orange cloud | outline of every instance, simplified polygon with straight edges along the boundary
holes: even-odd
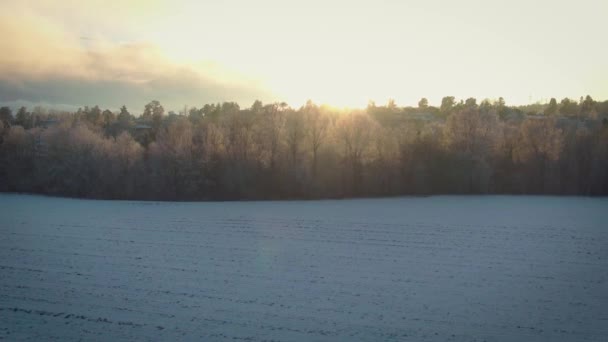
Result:
[[[199,105],[207,101],[220,101],[227,100],[252,101],[258,98],[269,98],[269,93],[260,82],[224,68],[219,63],[178,64],[166,58],[157,46],[148,42],[125,43],[120,44],[99,38],[82,37],[76,33],[69,32],[56,21],[19,7],[5,8],[0,15],[0,51],[5,52],[0,55],[0,102],[20,101],[41,101],[47,103],[93,104],[82,101],[96,100],[99,105],[117,106],[124,102],[142,105],[154,97],[178,108],[184,105]],[[52,89],[61,86],[65,88]]]

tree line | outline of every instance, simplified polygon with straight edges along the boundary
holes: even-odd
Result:
[[[478,103],[474,98],[459,101],[445,96],[439,107],[430,106],[425,98],[415,107],[399,107],[391,100],[383,106],[372,102],[364,109],[338,109],[309,102],[297,110],[284,103],[264,104],[257,100],[250,108],[242,108],[236,103],[207,104],[199,108],[186,108],[180,113],[166,113],[159,101],[150,101],[136,117],[124,106],[118,111],[103,110],[98,106],[81,108],[74,112],[51,111],[38,107],[31,111],[22,106],[15,114],[7,107],[0,107],[0,190],[91,198],[121,199],[200,200],[327,198],[443,194],[525,194],[608,195],[608,101],[598,102],[588,96],[577,101],[568,99],[524,106],[508,106],[503,99]]]

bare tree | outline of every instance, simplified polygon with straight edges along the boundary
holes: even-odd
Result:
[[[363,162],[365,153],[369,147],[372,140],[372,131],[375,126],[375,122],[365,114],[358,113],[354,113],[349,115],[345,115],[341,117],[337,124],[336,130],[336,134],[342,146],[343,161],[351,168],[349,170],[351,182],[350,192],[357,194],[360,190],[362,182]]]
[[[526,119],[522,124],[520,130],[520,143],[517,150],[517,156],[520,161],[539,165],[533,168],[537,170],[537,176],[532,181],[540,186],[537,191],[544,192],[545,188],[547,174],[547,170],[550,166],[548,162],[557,161],[562,151],[564,140],[562,130],[556,127],[555,118],[536,118],[534,119]]]
[[[467,107],[450,115],[448,118],[446,128],[446,142],[451,151],[456,155],[460,155],[467,164],[468,184],[468,192],[474,192],[477,184],[482,188],[476,189],[484,192],[488,191],[489,170],[488,159],[497,147],[499,126],[496,113],[492,111],[485,112],[478,109],[473,99],[469,99]]]
[[[305,135],[304,118],[302,112],[290,110],[286,112],[285,131],[285,137],[289,154],[292,193],[298,194],[300,193],[301,179],[300,164],[299,164],[301,149]]]
[[[285,103],[276,103],[264,106],[264,110],[259,119],[258,133],[257,135],[263,150],[267,156],[268,164],[272,174],[277,171],[278,161],[281,145],[282,144],[286,118],[285,113],[288,108]]]
[[[159,187],[172,198],[177,198],[180,194],[185,197],[192,195],[191,191],[196,190],[196,170],[193,164],[193,131],[189,120],[185,117],[180,117],[159,132],[156,142],[152,143],[149,148],[150,159],[154,166],[151,170],[156,176],[157,184],[153,184]]]
[[[304,116],[306,123],[306,133],[309,146],[312,153],[312,164],[311,168],[313,180],[316,180],[318,164],[318,153],[321,146],[326,139],[329,125],[329,118],[315,105],[309,100],[301,110]]]

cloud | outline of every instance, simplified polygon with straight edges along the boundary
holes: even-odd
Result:
[[[169,109],[176,109],[186,105],[201,105],[208,102],[237,101],[246,106],[256,99],[271,100],[273,96],[260,81],[250,78],[210,61],[193,64],[179,64],[168,59],[158,47],[153,44],[144,42],[117,43],[101,38],[87,36],[77,32],[69,32],[56,20],[19,8],[5,9],[0,17],[0,52],[0,103],[39,103],[77,106],[98,104],[104,107],[117,108],[123,104],[138,108],[153,99],[157,99]]]

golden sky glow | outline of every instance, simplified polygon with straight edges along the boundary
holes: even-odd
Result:
[[[0,44],[1,51],[15,51],[12,57],[0,57],[0,71],[10,70],[12,85],[2,85],[3,101],[71,101],[55,93],[30,99],[24,97],[43,86],[15,82],[24,76],[38,80],[54,76],[60,79],[86,77],[89,83],[97,79],[107,82],[131,82],[137,96],[154,96],[174,106],[186,104],[199,106],[208,101],[234,100],[247,107],[255,97],[266,101],[284,100],[297,107],[307,99],[342,106],[364,106],[369,99],[382,103],[392,97],[401,105],[414,105],[423,95],[436,105],[443,96],[490,98],[502,96],[510,103],[523,103],[555,97],[574,97],[588,94],[598,99],[608,99],[608,49],[605,20],[608,9],[607,1],[487,1],[475,0],[453,1],[196,1],[50,1],[5,1],[0,4],[0,33],[5,38]],[[172,85],[180,92],[164,91],[163,84]]]

